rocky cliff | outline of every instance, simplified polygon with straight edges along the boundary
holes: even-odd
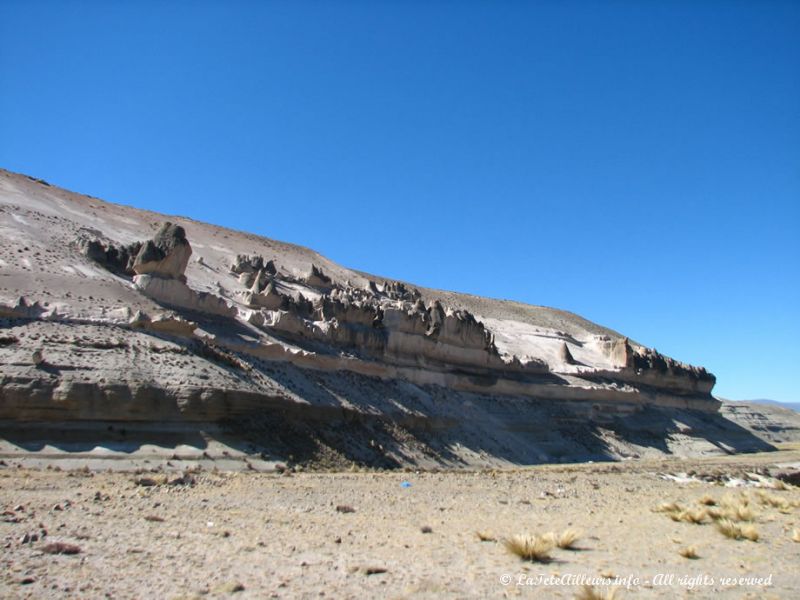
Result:
[[[430,450],[432,463],[479,463],[478,456],[516,462],[639,454],[639,447],[669,451],[669,437],[678,430],[667,414],[702,420],[716,439],[736,437],[729,450],[763,447],[718,415],[720,403],[710,395],[716,378],[705,369],[683,364],[572,314],[557,310],[422,288],[346,269],[307,249],[178,217],[168,217],[72,193],[26,176],[0,171],[0,222],[4,240],[0,256],[0,419],[18,422],[228,423],[234,428],[259,422],[268,429],[247,434],[264,444],[274,423],[368,424],[391,433],[395,463],[419,463],[407,440]],[[621,450],[621,432],[629,431],[634,418],[659,443],[642,445],[629,435],[630,450]],[[503,450],[498,438],[505,436],[516,449]],[[641,421],[655,410],[663,417]],[[468,441],[469,452],[452,448]]]

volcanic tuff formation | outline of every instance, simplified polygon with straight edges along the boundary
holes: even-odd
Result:
[[[353,460],[372,461],[370,452],[391,464],[482,464],[635,455],[678,448],[690,436],[689,451],[729,450],[759,445],[717,414],[719,403],[710,394],[716,378],[704,369],[677,362],[614,332],[563,311],[416,287],[346,269],[307,249],[182,218],[133,209],[62,190],[26,176],[0,171],[0,224],[5,242],[0,249],[0,361],[0,419],[23,421],[112,421],[174,423],[223,421],[256,443],[268,446],[276,423],[289,423],[315,444]],[[333,430],[357,426],[373,450],[346,446]],[[692,425],[676,426],[675,416]]]

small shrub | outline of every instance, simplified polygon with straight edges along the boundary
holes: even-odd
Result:
[[[690,509],[683,511],[679,514],[680,520],[686,522],[696,524],[700,524],[704,522],[708,516],[708,513],[706,509]]]
[[[762,490],[758,490],[757,493],[759,501],[762,505],[768,506],[782,510],[788,511],[792,504],[786,499],[769,493]]]
[[[574,549],[574,545],[580,537],[580,532],[573,529],[566,529],[557,536],[555,538],[555,544],[562,549]]]
[[[748,524],[741,527],[743,537],[750,541],[757,542],[760,537],[759,533],[754,524]]]
[[[666,502],[660,504],[653,512],[666,512],[664,513],[681,512],[682,508],[679,503],[673,502]]]
[[[747,524],[743,525],[730,519],[724,518],[716,522],[718,530],[725,536],[736,540],[747,539],[754,542],[758,541],[759,537],[759,534],[756,527],[751,524]]]
[[[551,559],[550,552],[554,545],[552,539],[545,536],[533,535],[515,535],[510,538],[503,541],[504,546],[510,553],[514,554],[523,559],[538,562],[549,562]]]
[[[713,520],[717,520],[726,519],[735,522],[750,522],[755,521],[757,517],[757,513],[749,503],[749,499],[743,496],[736,498],[727,495],[721,502],[719,507],[710,507],[706,509],[709,517]]]
[[[740,505],[725,513],[727,517],[735,521],[740,521],[751,522],[756,520],[756,512],[748,505]]]

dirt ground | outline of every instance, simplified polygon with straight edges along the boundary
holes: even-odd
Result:
[[[541,466],[509,471],[445,472],[273,473],[202,471],[181,477],[179,473],[121,473],[35,469],[6,460],[0,471],[0,598],[471,598],[504,597],[574,598],[583,581],[595,579],[598,592],[618,587],[617,598],[796,598],[800,583],[800,544],[791,538],[800,525],[800,487],[777,490],[749,486],[728,487],[719,482],[754,472],[774,472],[800,462],[800,450],[796,445],[777,452],[719,458]],[[674,520],[656,508],[666,501],[701,510],[699,499],[707,493],[717,504],[749,498],[759,541],[728,539],[708,519],[698,524]],[[559,533],[568,528],[582,532],[574,550],[552,549],[550,563],[524,561],[507,551],[502,541],[517,534]],[[698,559],[683,558],[678,550],[694,545]]]

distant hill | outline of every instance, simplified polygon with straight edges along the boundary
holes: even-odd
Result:
[[[767,399],[755,399],[746,401],[749,402],[759,404],[765,404],[789,409],[800,413],[800,402],[781,402],[773,400]]]

